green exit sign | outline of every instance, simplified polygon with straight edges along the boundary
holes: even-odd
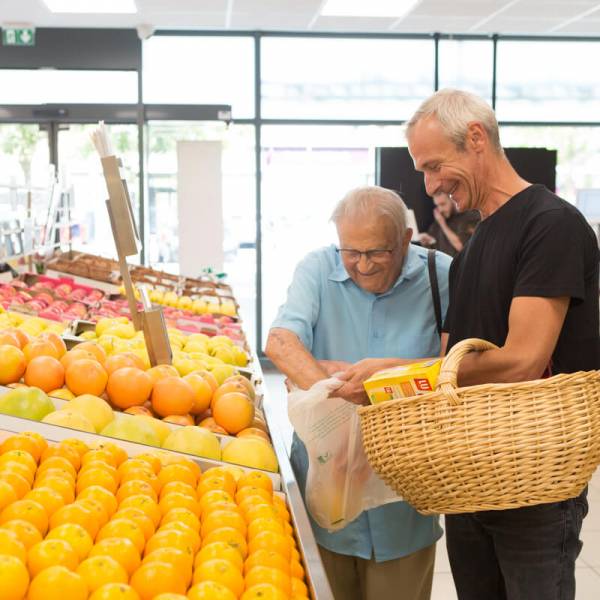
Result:
[[[35,46],[35,28],[22,28],[2,27],[2,40],[4,46]]]

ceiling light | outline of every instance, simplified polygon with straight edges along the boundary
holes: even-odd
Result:
[[[137,10],[134,0],[43,0],[50,11],[54,13],[81,13],[108,14],[112,13],[117,14],[135,14]]]
[[[322,16],[364,17],[377,17],[398,18],[404,16],[414,8],[421,0],[327,0],[321,11]]]

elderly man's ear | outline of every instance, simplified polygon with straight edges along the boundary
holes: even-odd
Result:
[[[405,231],[404,238],[402,243],[403,249],[403,253],[405,253],[412,239],[413,233],[413,232],[412,228],[407,228],[406,233]]]

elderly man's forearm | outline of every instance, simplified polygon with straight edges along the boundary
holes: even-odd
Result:
[[[307,389],[320,380],[327,378],[327,374],[294,333],[282,328],[273,328],[270,332],[265,349],[265,353],[278,369],[288,377],[294,384],[303,389]]]

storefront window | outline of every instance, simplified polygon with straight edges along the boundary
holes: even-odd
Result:
[[[344,39],[334,38],[267,38],[261,40],[262,115],[266,118],[406,120],[418,106],[434,90],[434,46],[431,40]]]

